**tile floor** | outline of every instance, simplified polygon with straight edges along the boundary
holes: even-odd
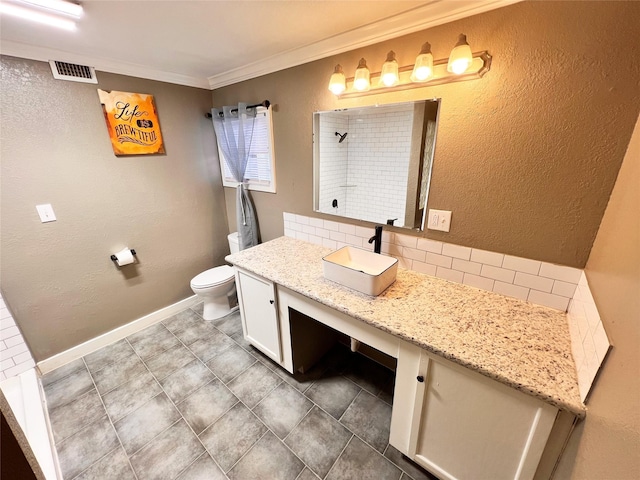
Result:
[[[291,376],[243,340],[239,314],[235,313],[214,322],[203,321],[200,304],[51,372],[42,379],[60,466],[65,480],[230,479],[375,479],[414,480],[434,478],[408,461],[388,443],[393,387],[393,373],[342,346],[336,346],[308,374]]]

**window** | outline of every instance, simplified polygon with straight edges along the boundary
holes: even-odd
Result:
[[[276,193],[275,168],[275,162],[273,146],[272,121],[271,108],[257,107],[253,133],[248,162],[245,174],[245,182],[249,185],[248,189],[252,190]],[[232,175],[227,166],[222,150],[218,147],[220,163],[223,180],[223,186],[228,187],[237,187],[238,183],[234,180]],[[234,126],[234,132],[237,137],[237,127]]]

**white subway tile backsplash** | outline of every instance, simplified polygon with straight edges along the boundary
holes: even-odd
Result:
[[[2,316],[2,328],[0,332],[0,379],[2,380],[16,376],[26,371],[35,365],[30,352],[9,310],[7,308],[1,295],[0,297]]]
[[[338,242],[346,242],[346,237],[345,233],[335,231],[331,231],[330,234],[330,239],[334,240]]]
[[[429,252],[426,252],[426,263],[427,263],[446,268],[451,268],[452,264],[452,258]]]
[[[323,222],[324,224],[324,228],[331,231],[339,231],[340,225],[338,222],[336,222],[328,220],[324,220]]]
[[[0,359],[0,369],[1,371],[5,371],[14,366],[15,366],[15,364],[12,358],[2,358],[4,359]]]
[[[570,298],[572,298],[576,290],[577,286],[575,283],[571,283],[563,282],[559,280],[555,280],[552,290],[552,293]]]
[[[411,235],[383,230],[382,252],[397,258],[401,267],[523,300],[561,310],[568,310],[567,318],[571,335],[572,351],[576,365],[581,396],[584,400],[610,345],[584,273],[578,269],[488,251],[450,244]],[[320,244],[330,249],[335,250],[347,244],[372,251],[374,247],[366,242],[374,233],[374,229],[285,213],[285,235]],[[1,339],[4,343],[2,353],[24,342],[16,326],[3,323]],[[10,368],[18,368],[14,361],[9,358]],[[0,374],[4,375],[10,370],[2,370]]]
[[[312,226],[308,225],[302,225],[302,232],[305,233],[312,235],[316,235],[316,228]]]
[[[495,281],[492,279],[484,277],[470,273],[464,273],[463,284],[478,288],[483,290],[492,291],[494,286]]]
[[[31,359],[27,361],[19,364],[18,364],[3,371],[7,378],[13,377],[21,374],[25,372],[31,368],[35,366],[35,362]]]
[[[395,238],[395,233],[389,231],[383,230],[382,233],[382,241],[385,242],[392,243],[396,243]],[[371,234],[370,238],[375,235],[375,230],[373,230]]]
[[[330,238],[330,231],[322,227],[316,227],[316,235],[321,237],[324,238]]]
[[[425,262],[426,256],[426,252],[422,250],[419,250],[415,248],[403,247],[402,250],[402,256],[410,259],[415,260],[422,262]]]
[[[401,234],[396,233],[394,239],[394,243],[400,246],[415,249],[417,248],[417,243],[418,237]]]
[[[335,250],[337,249],[337,242],[333,240],[327,238],[323,238],[322,246]]]
[[[309,241],[309,236],[307,233],[296,231],[295,234],[295,238],[299,240],[305,241]]]
[[[344,224],[340,224],[339,227],[339,231],[343,233],[355,236],[355,230],[356,230],[354,225]]]
[[[289,221],[290,222],[295,222],[296,220],[296,215],[291,213],[285,212],[283,214],[283,218],[285,222]]]
[[[9,315],[10,316],[1,319],[0,322],[0,330],[14,326],[15,326],[15,323],[12,317]]]
[[[531,289],[529,293],[528,300],[533,303],[546,306],[560,310],[566,311],[569,302],[568,298],[539,291]]]
[[[442,254],[445,255],[450,256],[457,259],[465,260],[469,260],[471,256],[471,248],[459,246],[457,245],[445,243],[443,245]]]
[[[583,271],[575,268],[547,263],[542,263],[539,274],[540,276],[577,284]]]
[[[436,277],[442,278],[453,282],[462,283],[463,279],[464,273],[459,271],[449,269],[438,266],[436,270]]]
[[[25,343],[23,342],[22,342],[18,344],[9,348],[8,348],[2,352],[2,358],[9,358],[14,357],[26,351],[28,351],[28,349]]]
[[[505,268],[534,275],[538,275],[540,268],[542,262],[519,257],[510,256],[505,254],[502,267]]]
[[[359,226],[355,226],[355,235],[363,238],[367,240],[374,235],[375,231],[371,228],[367,228]]]
[[[610,343],[607,336],[601,321],[596,328],[595,333],[594,331],[593,339],[596,351],[597,358],[601,362],[603,361],[610,347]]]
[[[417,248],[429,252],[440,254],[442,253],[443,243],[441,242],[428,239],[424,238],[419,238],[417,242]]]
[[[285,228],[284,231],[284,235],[288,237],[295,238],[295,231],[291,229]]]
[[[601,319],[595,303],[584,303],[584,309],[589,327],[591,332],[595,331],[596,328]]]
[[[507,283],[513,283],[515,275],[514,271],[501,268],[490,265],[483,265],[481,271],[481,276],[487,277]]]
[[[14,356],[13,359],[16,365],[26,362],[30,360],[31,360],[31,355],[29,351],[25,348],[25,351],[21,353]]]
[[[432,276],[436,276],[436,273],[437,267],[434,265],[429,264],[414,260],[413,263],[413,270],[417,271],[417,272]]]
[[[520,272],[516,272],[515,277],[513,282],[514,284],[534,289],[540,291],[550,293],[552,289],[553,285],[553,280],[546,278],[536,276]]]
[[[312,227],[324,228],[324,221],[321,219],[313,217],[309,217],[309,225],[314,226]]]
[[[384,254],[388,254],[395,257],[401,257],[402,255],[402,247],[396,245],[391,243],[382,242],[381,248],[381,252]],[[371,251],[373,251],[373,244],[371,247]]]
[[[362,238],[355,235],[345,233],[345,242],[350,245],[361,248],[363,247],[363,240]]]
[[[496,281],[493,290],[495,292],[507,296],[527,301],[530,289],[525,287],[520,286],[509,283],[499,282],[501,281]]]
[[[301,215],[295,215],[295,221],[300,224],[303,225],[308,225],[309,223],[309,217],[308,217]]]
[[[310,234],[308,236],[308,241],[311,243],[318,245],[322,245],[323,243],[323,238],[319,236]]]
[[[485,264],[492,266],[501,267],[504,258],[503,254],[472,248],[471,256],[470,259],[471,261]]]
[[[594,363],[594,358],[597,358],[596,349],[594,342],[593,336],[589,335],[583,340],[583,346],[584,350],[585,358],[587,358],[589,362]]]
[[[303,225],[295,222],[290,222],[290,224],[289,229],[295,232],[302,232],[303,228]]]
[[[398,267],[405,269],[412,270],[413,268],[413,261],[409,259],[402,257],[397,257],[398,261]]]
[[[463,260],[454,257],[452,264],[452,269],[475,275],[479,275],[481,271],[482,264],[477,263]]]
[[[21,334],[17,326],[10,326],[12,327],[5,328],[0,331],[0,339],[2,339],[7,340],[7,339]]]

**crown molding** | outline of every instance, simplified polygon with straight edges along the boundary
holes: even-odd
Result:
[[[365,26],[301,47],[216,75],[208,77],[209,86],[212,90],[295,66],[303,64],[398,37],[513,4],[523,0],[485,0],[453,1],[435,0],[428,4]]]
[[[45,47],[38,47],[18,42],[4,41],[0,44],[0,54],[42,61],[56,60],[91,66],[100,71],[212,90],[271,73],[412,33],[516,3],[523,0],[433,0],[427,4],[402,13],[305,46],[296,48],[207,78],[197,77],[160,70],[141,65],[128,63],[117,60],[71,53]]]
[[[113,73],[199,88],[210,89],[207,79],[203,77],[199,78],[150,68],[142,65],[128,63],[120,61],[91,56],[81,55],[44,47],[38,47],[17,42],[2,41],[0,45],[0,54],[47,62],[53,60],[91,66],[97,71]]]

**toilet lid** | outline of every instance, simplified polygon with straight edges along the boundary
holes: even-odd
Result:
[[[227,265],[217,267],[204,271],[192,279],[191,285],[198,287],[207,287],[222,284],[228,282],[234,278],[234,272],[233,268]]]

